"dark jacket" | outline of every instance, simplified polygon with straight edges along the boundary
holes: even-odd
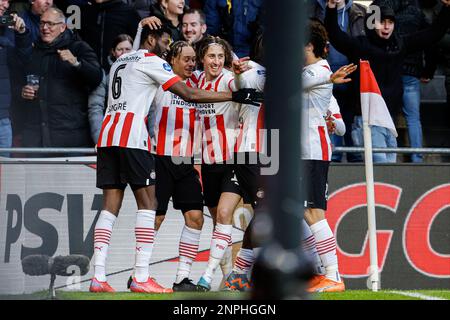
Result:
[[[338,23],[341,29],[341,30],[354,37],[365,35],[365,22],[366,8],[362,5],[353,2],[353,0],[346,0],[346,4],[343,8],[338,10]],[[344,65],[349,64],[349,59],[337,50],[330,44],[327,60],[330,65],[331,70],[334,72]],[[316,7],[314,11],[315,17],[323,22],[325,17],[325,10],[327,1],[323,0],[316,0]],[[348,84],[334,85],[334,93],[339,95],[339,96],[348,94]]]
[[[347,56],[352,63],[359,64],[360,59],[369,61],[373,72],[380,88],[382,95],[393,118],[398,114],[401,108],[403,91],[402,86],[402,72],[404,60],[407,54],[422,50],[427,47],[432,45],[441,39],[447,29],[450,18],[450,8],[444,8],[440,13],[438,18],[430,28],[404,36],[399,36],[395,31],[387,41],[377,36],[374,30],[366,29],[366,36],[352,37],[342,31],[337,22],[337,9],[326,8],[326,12],[325,25],[329,34],[331,44],[339,51]],[[353,80],[351,88],[357,109],[353,111],[361,115],[360,103],[359,82],[359,72],[355,72],[352,76]]]
[[[395,24],[396,31],[400,35],[407,35],[425,29],[430,25],[426,20],[425,16],[419,6],[418,1],[414,0],[378,0],[374,3],[381,5],[386,5],[390,7],[394,10],[396,19]],[[429,49],[424,51],[418,51],[407,55],[404,60],[403,69],[403,74],[412,76],[419,78],[423,76],[427,78],[432,78],[434,72],[430,71],[429,61],[432,54],[431,50],[434,48]],[[424,57],[425,61],[428,65],[427,67],[424,63]]]
[[[206,0],[204,8],[208,30],[208,34],[221,37],[227,40],[232,46],[234,51],[239,57],[248,56],[258,26],[254,25],[261,17],[263,6],[263,0],[231,0],[231,8],[230,12],[226,0]]]
[[[77,40],[70,30],[66,30],[50,45],[46,44],[39,40],[34,47],[30,56],[23,61],[26,74],[35,74],[40,76],[38,98],[32,101],[24,100],[23,106],[26,119],[24,124],[23,147],[88,147],[93,145],[90,133],[88,118],[88,97],[91,91],[98,86],[102,78],[102,70],[93,51],[86,42]],[[61,60],[57,52],[58,49],[69,49],[81,64],[77,68],[66,62]]]
[[[13,58],[19,56],[24,57],[31,52],[27,46],[29,42],[29,33],[28,31],[21,35],[17,33],[15,34],[12,30],[5,28],[0,28],[0,119],[6,118],[10,116],[11,98],[11,67],[14,62]]]
[[[109,54],[114,40],[119,34],[127,34],[134,38],[140,21],[139,13],[121,0],[112,0],[107,2],[98,4],[94,2],[90,5],[81,6],[81,25],[80,34],[83,40],[87,42],[94,50],[100,60],[101,65],[105,70],[109,71],[109,66],[107,60]]]
[[[37,42],[40,37],[40,25],[39,27],[40,20],[40,16],[36,15],[32,13],[31,9],[28,10],[24,11],[20,14],[20,15],[23,19],[27,28],[30,32],[30,36],[33,43]]]

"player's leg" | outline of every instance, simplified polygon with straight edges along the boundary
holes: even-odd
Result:
[[[332,291],[341,291],[345,290],[345,286],[339,274],[337,254],[336,253],[336,239],[325,217],[325,211],[327,207],[327,179],[329,163],[326,161],[319,161],[313,160],[308,162],[310,166],[308,169],[311,174],[308,180],[309,188],[307,196],[307,205],[304,216],[305,220],[309,226],[316,243],[316,248],[325,271],[325,278],[318,283],[307,290],[311,292]]]
[[[134,277],[130,285],[130,290],[134,292],[153,293],[168,293],[172,292],[172,289],[165,288],[160,285],[153,279],[149,275],[149,265],[153,251],[155,231],[155,220],[157,204],[155,193],[155,186],[140,187],[132,186],[134,195],[137,203],[138,208],[136,216],[135,235],[136,239]]]
[[[191,210],[187,211],[183,210],[185,220],[185,224],[182,230],[179,242],[179,262],[175,281],[173,285],[173,291],[197,291],[197,287],[189,277],[191,272],[192,266],[197,256],[200,241],[201,231],[203,224],[203,210]]]
[[[232,245],[232,219],[234,211],[241,199],[241,196],[235,193],[227,192],[223,192],[220,197],[217,213],[217,222],[214,228],[211,242],[210,253],[207,268],[200,279],[198,284],[209,291],[212,280],[215,271],[219,265],[228,247]]]
[[[301,242],[301,246],[303,251],[310,260],[314,267],[314,276],[310,279],[309,283],[309,287],[313,287],[323,280],[325,271],[322,264],[322,261],[317,251],[316,242],[315,238],[307,222],[303,218],[302,222],[301,233],[302,237]]]
[[[177,271],[176,280],[173,286],[173,291],[197,291],[197,287],[189,278],[191,271],[192,265],[197,256],[200,241],[201,231],[204,222],[203,211],[203,196],[198,172],[195,169],[192,164],[182,164],[175,167],[171,162],[170,167],[175,179],[173,198],[174,208],[181,210],[184,216],[185,223],[180,237],[179,246],[179,262]]]
[[[246,229],[244,233],[243,242],[241,247],[237,254],[235,262],[232,271],[228,276],[224,284],[225,289],[232,290],[243,291],[247,291],[251,288],[251,284],[249,280],[249,274],[253,266],[255,259],[255,254],[253,249],[253,245],[251,237],[253,225],[253,219],[252,219]]]
[[[149,277],[149,264],[153,249],[155,230],[155,218],[157,206],[156,192],[155,188],[156,178],[155,165],[153,156],[148,152],[144,150],[132,149],[123,149],[121,156],[124,165],[122,169],[122,179],[131,185],[137,206],[135,230],[136,243],[135,248],[135,263],[133,280],[130,285],[130,290],[134,292],[157,293],[171,292],[171,289],[166,289],[162,287]]]
[[[232,290],[247,291],[251,288],[251,283],[249,280],[249,275],[255,261],[257,248],[258,244],[252,240],[252,231],[254,223],[252,218],[245,230],[242,245],[236,257],[234,266],[225,283],[226,287]],[[260,170],[261,168],[259,164],[247,164],[243,165],[237,165],[235,168],[235,172],[239,183],[244,204],[249,207],[256,214],[256,208],[263,205],[264,197],[264,190],[260,176]]]
[[[119,213],[123,198],[126,185],[120,182],[120,162],[117,152],[117,148],[99,148],[97,156],[97,187],[103,189],[103,205],[94,229],[94,254],[93,258],[94,272],[94,276],[91,282],[90,289],[91,292],[114,292],[114,289],[107,283],[106,274],[106,263],[110,241],[114,224]]]

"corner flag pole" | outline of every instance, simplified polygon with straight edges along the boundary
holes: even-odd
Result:
[[[369,241],[370,255],[370,279],[372,291],[376,292],[379,288],[379,279],[378,262],[377,249],[376,226],[375,201],[374,188],[373,160],[372,159],[372,148],[371,129],[366,118],[363,122],[364,146],[365,163],[366,185],[367,198],[368,218]]]

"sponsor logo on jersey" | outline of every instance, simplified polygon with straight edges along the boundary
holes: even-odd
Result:
[[[259,70],[257,70],[257,74],[260,75],[265,75],[266,73],[266,71],[261,69]]]
[[[164,62],[163,67],[166,71],[171,72],[172,70],[171,66],[167,63],[165,63]]]

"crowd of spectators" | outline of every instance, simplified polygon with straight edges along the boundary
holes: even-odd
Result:
[[[7,16],[16,12],[14,26],[0,25],[0,147],[92,147],[96,144],[105,107],[110,66],[121,55],[130,51],[141,20],[158,28],[163,26],[170,31],[170,41],[185,40],[194,45],[206,35],[220,36],[232,45],[235,58],[248,56],[256,35],[263,32],[264,9],[262,0],[18,0],[0,0],[0,16]],[[375,0],[373,4],[381,8],[383,29],[390,34],[379,33],[367,27],[367,7],[352,0],[330,0],[336,8],[328,8],[326,0],[308,0],[308,17],[322,22],[326,26],[330,40],[327,59],[333,72],[348,63],[358,63],[359,59],[369,59],[394,122],[400,114],[405,117],[410,147],[423,147],[420,113],[420,85],[431,81],[439,61],[443,61],[446,78],[447,102],[450,95],[450,32],[448,27],[449,9],[438,0]],[[333,93],[339,104],[344,121],[348,129],[344,137],[332,136],[334,146],[362,146],[362,141],[358,78],[356,71],[350,84],[335,85]],[[374,146],[397,146],[395,138],[375,129]],[[67,9],[74,5],[78,6],[80,14],[80,28],[71,28],[66,19],[74,12]],[[352,153],[344,155],[347,162],[362,162],[361,154]],[[422,154],[412,154],[411,162],[423,162]],[[375,161],[383,162],[396,160],[381,154]],[[333,161],[343,162],[343,154],[334,154]],[[35,75],[39,79],[34,84],[29,81]],[[26,29],[17,30],[22,22]]]

